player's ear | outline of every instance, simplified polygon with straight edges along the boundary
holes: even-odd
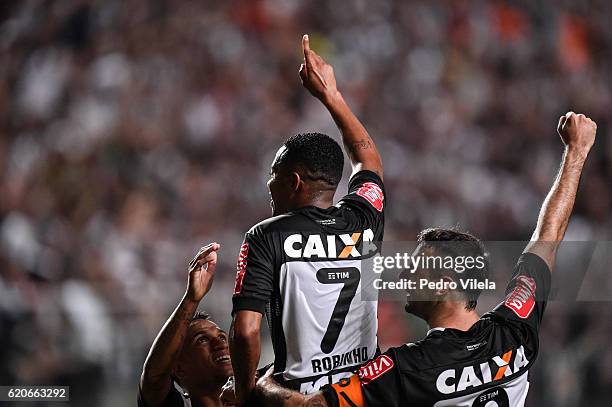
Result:
[[[303,181],[300,175],[296,172],[292,172],[290,179],[290,188],[293,192],[297,191]]]

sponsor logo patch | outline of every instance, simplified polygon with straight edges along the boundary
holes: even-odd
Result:
[[[536,284],[534,279],[530,277],[521,275],[516,278],[516,285],[512,292],[508,295],[504,303],[506,307],[510,309],[520,318],[525,319],[529,317],[535,306],[535,300]]]
[[[391,370],[394,366],[394,362],[389,356],[385,355],[382,355],[363,366],[359,370],[358,375],[360,379],[363,384],[367,384],[375,380],[381,376],[385,373]]]
[[[381,188],[376,184],[372,182],[366,182],[357,190],[356,195],[360,196],[370,203],[378,212],[382,212],[383,208],[384,195]]]
[[[234,292],[234,294],[240,294],[242,289],[242,284],[246,270],[249,246],[248,243],[243,243],[241,246],[237,261],[237,271]]]

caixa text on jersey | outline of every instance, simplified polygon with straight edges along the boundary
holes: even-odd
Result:
[[[333,259],[337,258],[341,259],[361,257],[377,251],[377,245],[373,242],[375,233],[370,229],[365,229],[367,230],[335,235],[314,234],[308,235],[298,234],[292,234],[285,238],[283,248],[286,255],[290,258],[311,258],[315,257],[319,259]]]

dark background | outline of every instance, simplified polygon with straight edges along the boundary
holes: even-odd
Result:
[[[334,65],[341,91],[374,137],[384,160],[388,204],[386,235],[387,240],[412,240],[423,226],[460,226],[487,240],[522,240],[530,237],[541,203],[555,175],[563,148],[554,130],[560,115],[571,109],[590,115],[599,125],[598,138],[586,169],[567,240],[611,240],[612,148],[609,127],[612,116],[612,5],[607,1],[265,1],[25,0],[0,3],[0,384],[70,384],[73,405],[133,406],[141,367],[151,341],[181,296],[186,280],[186,264],[198,247],[213,239],[221,243],[221,262],[213,291],[202,304],[224,328],[228,327],[235,262],[243,232],[270,214],[266,177],[274,152],[286,137],[302,131],[321,131],[340,137],[326,111],[299,85],[300,35],[310,33],[312,46]],[[612,395],[612,305],[586,300],[551,302],[541,331],[541,356],[532,374],[528,406],[605,406]],[[391,301],[380,305],[381,347],[385,348],[419,338],[426,326],[404,315],[401,306]],[[272,358],[268,344],[262,361]],[[346,190],[346,176],[337,198]]]

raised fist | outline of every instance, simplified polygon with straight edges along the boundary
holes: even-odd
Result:
[[[560,117],[557,130],[563,142],[567,147],[575,149],[581,152],[588,153],[594,143],[595,139],[597,126],[595,122],[583,114],[577,114],[570,111],[565,115]]]

